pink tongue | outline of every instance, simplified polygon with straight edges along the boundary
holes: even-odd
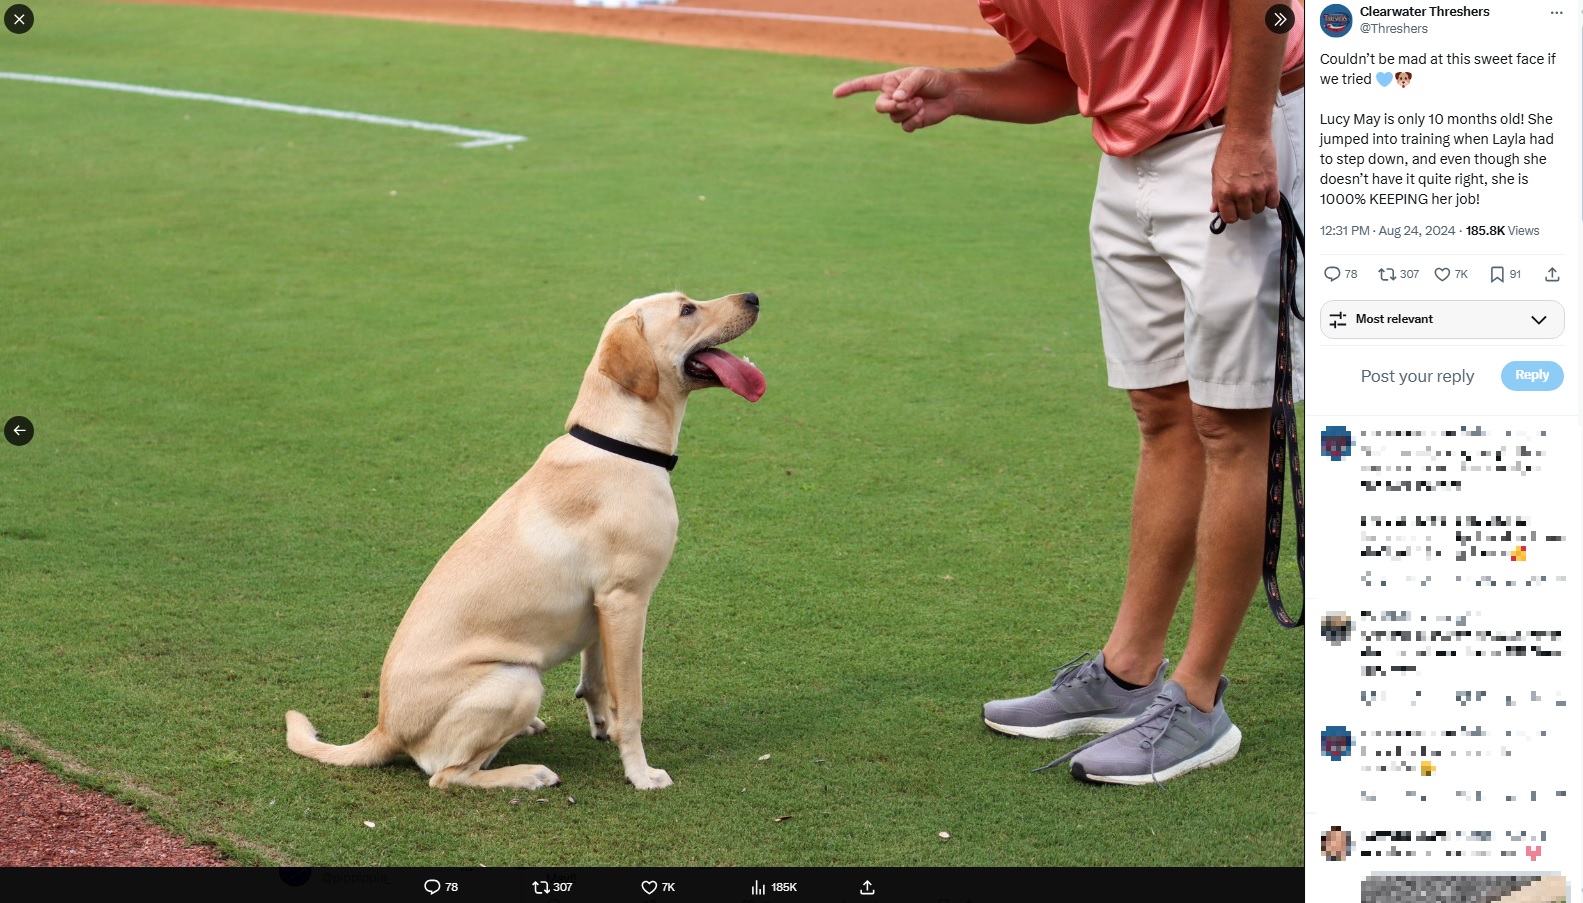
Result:
[[[760,370],[751,363],[717,348],[711,348],[696,353],[693,357],[710,368],[725,387],[754,403],[762,397],[766,389],[766,381]]]

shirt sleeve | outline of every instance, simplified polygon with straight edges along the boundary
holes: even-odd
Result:
[[[1012,18],[1003,11],[995,0],[979,0],[979,8],[982,18],[1009,43],[1014,54],[1022,52],[1035,42],[1036,36],[1026,29],[1023,25]]]

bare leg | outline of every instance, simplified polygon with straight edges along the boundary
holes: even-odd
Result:
[[[1218,684],[1258,582],[1262,556],[1263,519],[1268,447],[1269,413],[1266,409],[1228,410],[1193,405],[1193,419],[1204,450],[1206,472],[1202,510],[1198,517],[1195,596],[1192,621],[1184,654],[1172,676],[1186,691],[1188,700],[1203,712],[1213,708]]]
[[[1205,459],[1186,383],[1128,392],[1136,415],[1141,437],[1140,459],[1133,500],[1131,538],[1126,583],[1116,621],[1103,652],[1109,671],[1127,682],[1146,685],[1152,682],[1163,656],[1167,631],[1192,566],[1200,511],[1204,503]]]

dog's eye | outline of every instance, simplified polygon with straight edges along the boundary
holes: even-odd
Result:
[[[681,316],[688,316],[694,314],[697,309],[695,305],[690,303],[688,303],[681,306]]]

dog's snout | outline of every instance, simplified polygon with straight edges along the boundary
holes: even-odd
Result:
[[[755,292],[748,292],[741,296],[743,301],[748,305],[756,309],[760,306],[759,298]]]

